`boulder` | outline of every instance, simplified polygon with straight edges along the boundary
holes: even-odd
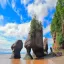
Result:
[[[23,44],[22,40],[18,40],[18,41],[14,43],[11,47],[12,51],[12,55],[11,58],[21,58],[20,53],[21,49],[23,48]]]
[[[62,56],[62,52],[57,52],[56,55],[57,57]]]

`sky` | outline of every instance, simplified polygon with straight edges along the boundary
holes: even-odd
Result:
[[[10,49],[11,45],[19,39],[21,39],[23,42],[24,43],[27,37],[28,33],[30,29],[30,25],[31,21],[35,14],[37,19],[38,20],[42,22],[43,32],[43,38],[47,37],[50,41],[48,42],[50,43],[53,41],[51,40],[52,38],[50,31],[50,27],[54,14],[56,10],[56,8],[57,0],[0,0],[0,49]],[[22,51],[25,51],[25,49],[24,47]]]

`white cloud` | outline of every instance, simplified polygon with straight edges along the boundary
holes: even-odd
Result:
[[[36,15],[37,19],[40,21],[44,20],[43,19],[47,14],[47,8],[45,4],[39,3],[38,5],[34,4],[30,4],[27,8],[28,10],[28,14],[31,16]]]
[[[28,4],[30,0],[21,0],[21,4],[25,4],[24,5]]]
[[[53,8],[51,7],[56,7],[57,1],[59,0],[46,0],[46,2],[47,6]]]
[[[46,33],[50,32],[50,25],[47,26],[47,27],[43,29],[43,35],[48,34]]]
[[[44,0],[34,0],[35,5],[36,4],[43,3],[46,1]]]
[[[12,43],[8,41],[4,38],[3,39],[0,35],[0,49],[10,49],[10,48],[12,44]]]
[[[5,8],[7,4],[7,0],[0,0],[0,6],[4,9]]]
[[[3,31],[5,36],[13,36],[21,38],[27,35],[29,31],[30,26],[30,22],[28,23],[21,24],[9,23],[4,26],[0,26],[0,31]]]
[[[45,0],[45,2],[44,4],[44,0],[34,0],[34,3],[28,4],[27,8],[28,14],[29,16],[33,17],[35,14],[36,16],[39,21],[43,21],[43,19],[46,15],[47,17],[48,12],[48,8],[53,8],[54,7],[55,8],[57,1],[57,0],[52,1],[54,0]]]
[[[12,0],[12,5],[11,3],[13,9],[14,7],[15,9],[16,4],[15,0]]]

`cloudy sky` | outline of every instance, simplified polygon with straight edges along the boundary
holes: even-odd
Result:
[[[46,37],[51,39],[50,29],[50,25],[54,14],[55,13],[55,9],[57,1],[58,0],[0,0],[0,49],[10,49],[10,47],[16,40],[21,39],[22,39],[23,43],[24,43],[27,37],[30,27],[30,23],[34,15],[36,15],[37,19],[42,22],[43,28],[43,37]]]

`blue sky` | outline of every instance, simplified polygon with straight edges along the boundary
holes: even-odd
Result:
[[[37,19],[42,22],[43,28],[43,38],[46,37],[50,39],[51,39],[50,29],[50,25],[54,14],[55,13],[55,9],[57,1],[58,0],[0,0],[0,49],[10,49],[10,47],[16,40],[21,39],[23,40],[23,44],[24,43],[27,37],[28,33],[30,29],[30,23],[34,15],[36,15]],[[23,52],[25,50],[23,47]]]

